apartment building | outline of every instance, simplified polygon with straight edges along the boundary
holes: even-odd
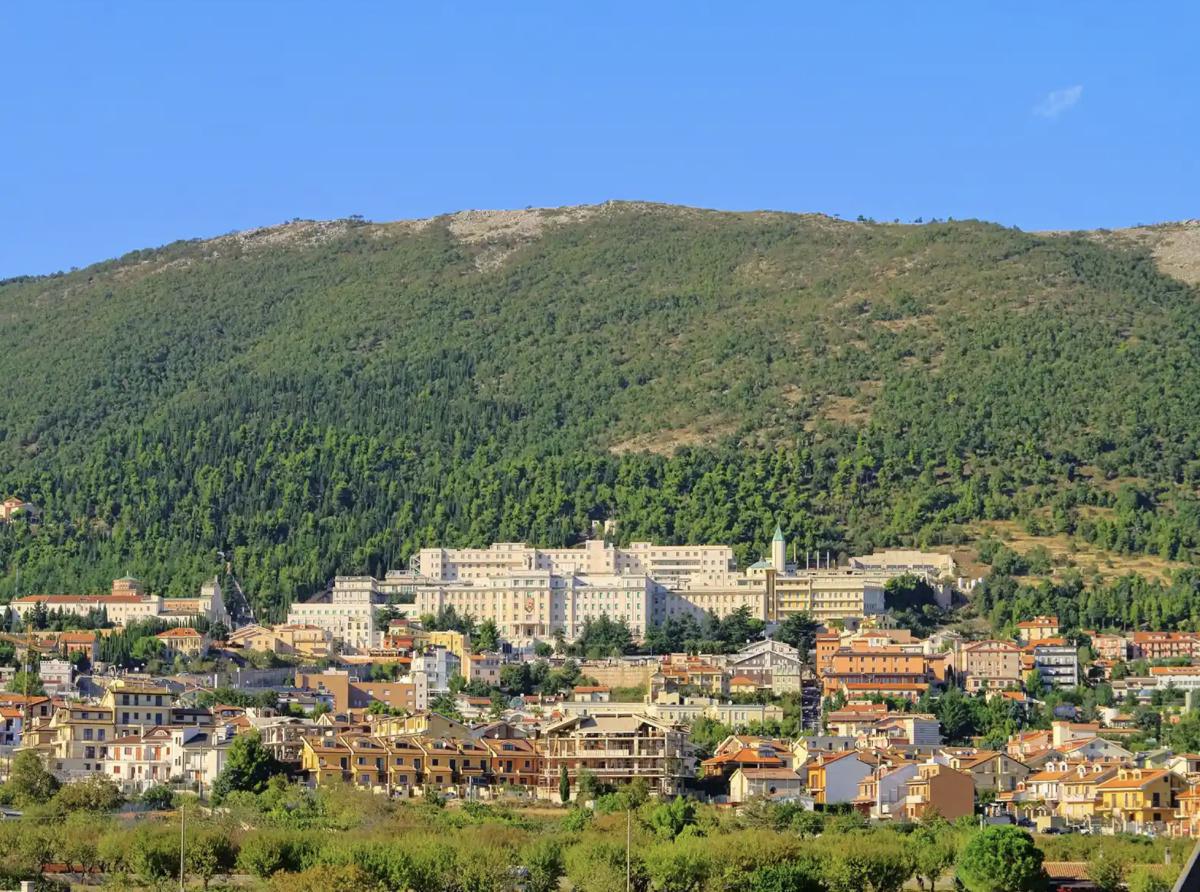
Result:
[[[870,641],[856,641],[849,647],[839,648],[832,656],[829,670],[822,675],[824,693],[831,695],[840,691],[848,693],[875,692],[896,694],[916,699],[936,678],[931,667],[931,657],[926,654],[893,647],[874,647]]]
[[[1183,657],[1192,658],[1200,645],[1200,636],[1193,633],[1158,631],[1140,631],[1133,633],[1130,639],[1130,652],[1133,659],[1157,660]]]
[[[645,778],[653,792],[666,796],[676,795],[692,772],[686,732],[680,727],[641,714],[626,713],[603,715],[574,715],[548,725],[543,736],[544,765],[540,789],[543,796],[557,796],[561,768],[565,767],[573,791],[581,770],[586,769],[606,784],[626,783],[637,777]]]
[[[293,603],[287,615],[287,625],[313,626],[323,630],[346,652],[367,653],[376,643],[375,611],[385,600],[373,577],[337,577],[331,591],[326,595],[308,602]]]
[[[1089,638],[1091,649],[1095,658],[1118,661],[1123,661],[1129,658],[1129,640],[1123,635],[1101,633],[1084,629],[1081,633]]]
[[[372,702],[380,702],[392,708],[413,714],[427,709],[429,692],[424,674],[415,673],[409,681],[369,682],[352,678],[347,671],[327,670],[323,672],[296,672],[295,687],[301,690],[314,692],[327,698],[334,712],[343,713],[351,709],[368,708]]]
[[[1006,641],[986,640],[963,645],[958,651],[956,661],[959,674],[967,691],[973,693],[983,690],[1000,690],[1020,687],[1022,683],[1021,662],[1021,650],[1015,645]]]
[[[100,698],[100,705],[113,710],[113,720],[119,734],[170,723],[173,697],[169,689],[144,679],[134,678],[117,679]]]
[[[1076,687],[1079,683],[1079,672],[1077,648],[1060,638],[1044,638],[1035,643],[1032,648],[1033,666],[1040,674],[1045,683],[1054,687]]]

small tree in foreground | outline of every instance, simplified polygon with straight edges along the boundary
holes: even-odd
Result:
[[[1043,855],[1029,834],[1014,826],[991,826],[975,834],[963,849],[957,863],[957,878],[969,892],[1035,892],[1045,887],[1045,875],[1042,867]]]

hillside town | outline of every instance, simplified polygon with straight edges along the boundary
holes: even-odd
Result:
[[[3,756],[34,752],[60,783],[104,776],[131,798],[156,788],[197,793],[213,789],[239,736],[252,735],[292,776],[313,787],[347,784],[386,796],[581,802],[635,781],[662,799],[684,796],[736,809],[757,801],[788,802],[808,810],[849,810],[875,822],[973,818],[1058,832],[1200,836],[1200,753],[1167,744],[1195,725],[1191,701],[1200,682],[1200,633],[1067,629],[1053,616],[1029,616],[1010,640],[937,624],[922,632],[899,623],[919,591],[926,611],[945,616],[967,585],[947,554],[882,551],[834,565],[828,556],[791,556],[778,529],[769,555],[740,571],[726,546],[617,546],[598,538],[578,548],[545,550],[507,542],[480,549],[422,549],[406,569],[375,577],[338,577],[321,597],[292,606],[284,623],[235,623],[217,578],[192,598],[164,598],[123,577],[104,595],[25,595],[12,601],[0,647],[9,665],[0,670]]]

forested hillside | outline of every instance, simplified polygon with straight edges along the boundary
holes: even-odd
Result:
[[[384,572],[423,544],[522,539],[542,544],[574,543],[594,519],[617,518],[621,539],[733,542],[744,556],[760,552],[777,520],[803,548],[856,551],[889,543],[954,543],[973,519],[1028,518],[1111,549],[1194,561],[1200,548],[1200,298],[1196,289],[1160,272],[1145,245],[1083,234],[1040,236],[976,222],[900,225],[845,222],[817,216],[721,213],[641,204],[611,204],[592,208],[450,216],[411,223],[305,222],[140,252],[68,274],[7,281],[0,286],[0,488],[39,505],[40,521],[0,527],[0,595],[11,596],[19,569],[22,592],[98,590],[128,571],[163,593],[192,592],[228,548],[251,596],[275,609],[342,572]]]

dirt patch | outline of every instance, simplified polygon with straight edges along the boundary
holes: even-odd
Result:
[[[609,451],[617,455],[640,452],[648,452],[669,457],[681,448],[711,445],[735,433],[737,429],[736,425],[726,420],[714,420],[698,423],[684,427],[637,435],[611,445]]]
[[[1084,233],[1087,237],[1099,240],[1136,245],[1148,249],[1162,272],[1193,285],[1200,284],[1200,219],[1113,230],[1100,230]],[[1060,235],[1064,233],[1052,232],[1045,235]]]
[[[1037,546],[1045,547],[1056,564],[1050,578],[1059,578],[1064,570],[1072,567],[1087,576],[1095,574],[1106,580],[1121,577],[1132,573],[1151,580],[1169,582],[1172,573],[1187,566],[1181,562],[1171,561],[1148,555],[1127,555],[1110,552],[1062,534],[1046,536],[1031,536],[1012,521],[986,521],[975,524],[971,531],[976,538],[990,536],[999,539],[1012,550],[1024,555]],[[976,567],[977,555],[972,555],[971,565]]]

